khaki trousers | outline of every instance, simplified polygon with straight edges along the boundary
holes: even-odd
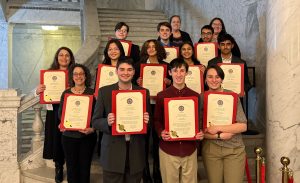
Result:
[[[210,142],[211,141],[207,140],[203,142],[202,151],[202,155],[209,182],[210,183],[241,183],[243,182],[245,166],[245,160],[246,156],[244,147],[230,148],[220,146]]]
[[[197,183],[197,150],[196,150],[189,156],[184,157],[174,156],[170,155],[159,149],[160,169],[163,183]]]

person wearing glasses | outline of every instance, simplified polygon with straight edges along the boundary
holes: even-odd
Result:
[[[201,29],[201,37],[198,42],[198,43],[203,42],[212,42],[214,31],[214,29],[209,25],[204,25]]]

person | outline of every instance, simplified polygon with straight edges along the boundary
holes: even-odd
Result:
[[[158,36],[159,36],[157,40],[161,43],[162,46],[169,46],[167,47],[177,46],[172,42],[171,38],[172,30],[171,24],[168,22],[160,22],[157,26],[157,32]]]
[[[236,45],[233,43],[235,42],[233,37],[229,34],[223,34],[218,37],[218,44],[221,51],[221,55],[212,59],[208,62],[208,66],[212,65],[216,65],[219,63],[240,63],[244,64],[244,92],[247,93],[251,87],[251,86],[248,75],[248,69],[247,65],[245,61],[233,55],[232,50]]]
[[[172,28],[172,32],[171,39],[173,43],[177,46],[180,46],[182,43],[187,41],[192,42],[192,39],[191,39],[189,34],[188,33],[181,30],[180,31],[181,25],[181,19],[179,15],[174,15],[170,17],[169,23],[170,23]]]
[[[205,138],[203,142],[202,149],[202,155],[204,164],[207,174],[208,178],[208,182],[217,183],[239,183],[243,182],[245,165],[245,156],[246,158],[245,147],[242,139],[241,132],[246,131],[247,127],[246,123],[247,121],[240,102],[238,99],[237,111],[236,116],[236,123],[229,125],[212,126],[208,127],[205,131]],[[221,84],[224,79],[224,72],[218,65],[212,65],[208,66],[204,73],[205,81],[210,91],[221,92],[230,92],[227,90],[222,88]]]
[[[212,19],[209,25],[213,27],[214,31],[213,38],[212,42],[217,42],[218,40],[219,35],[227,34],[226,30],[225,25],[222,19],[218,17],[216,17]],[[233,55],[237,57],[241,58],[241,53],[238,45],[235,41],[234,39],[234,44],[235,46],[232,51]],[[220,54],[220,51],[219,52]]]
[[[129,26],[124,22],[118,22],[115,26],[115,37],[119,40],[126,40],[129,32]],[[138,45],[134,44],[132,44],[130,53],[130,57],[134,60],[135,63],[139,61],[140,59],[139,54],[140,56],[140,50]]]
[[[169,73],[173,79],[173,83],[170,87],[165,90],[158,93],[156,101],[156,105],[154,118],[154,122],[155,128],[160,137],[159,147],[159,151],[160,167],[162,178],[163,183],[191,183],[197,182],[197,156],[196,141],[170,141],[170,133],[165,130],[165,115],[164,100],[165,98],[182,97],[187,97],[194,96],[198,98],[199,105],[201,102],[200,95],[187,87],[185,83],[185,78],[187,74],[188,70],[188,65],[182,58],[177,58],[172,60],[170,64],[170,69]],[[204,135],[201,130],[195,136],[197,140],[203,139]],[[201,106],[198,107],[199,119],[199,126],[201,126]]]
[[[212,39],[213,41],[214,29],[209,25],[204,25],[201,29],[201,37],[198,42],[198,43],[205,42],[213,42]]]
[[[198,65],[200,66],[200,70],[204,73],[205,69],[205,66],[200,63],[196,58],[194,52],[194,48],[192,43],[190,42],[183,42],[183,43],[179,48],[180,52],[179,53],[179,58],[182,58],[189,66]]]
[[[104,59],[102,63],[103,64],[109,65],[116,66],[119,59],[125,57],[125,53],[122,45],[119,40],[113,39],[112,39],[108,41],[104,50]]]
[[[61,143],[61,133],[58,128],[60,121],[58,115],[59,104],[47,104],[46,106],[47,110],[45,124],[45,136],[43,152],[43,159],[52,159],[55,164],[55,181],[58,183],[63,181],[63,166],[65,161],[63,149]],[[48,70],[69,70],[69,68],[75,64],[75,59],[73,53],[70,48],[66,47],[61,47],[56,51],[53,62]],[[46,86],[42,84],[39,84],[34,92],[36,96],[45,91]]]
[[[146,90],[146,113],[144,113],[144,121],[148,124],[150,113],[150,101],[149,90],[143,88],[132,84],[132,79],[135,71],[133,65],[133,60],[129,58],[124,58],[126,59],[119,60],[116,67],[116,73],[118,76],[119,81],[117,83],[100,88],[93,115],[92,122],[93,127],[103,132],[103,137],[101,143],[102,148],[101,149],[100,163],[103,169],[103,182],[108,183],[140,183],[145,165],[145,135],[140,134],[134,135],[125,135],[112,136],[112,125],[115,121],[115,115],[112,111],[112,90]],[[128,117],[132,116],[128,113]]]
[[[93,154],[94,147],[97,139],[97,135],[95,131],[92,127],[88,127],[88,128],[76,131],[70,131],[66,130],[62,131],[62,136],[61,140],[66,161],[67,175],[67,179],[69,183],[86,183],[90,182],[90,171]],[[93,95],[95,91],[91,88],[89,88],[91,84],[91,75],[89,70],[86,66],[79,64],[75,64],[70,68],[69,73],[69,88],[62,93],[60,105],[58,114],[61,119],[64,102],[64,98],[66,94],[87,95]],[[95,99],[91,102],[95,103]]]

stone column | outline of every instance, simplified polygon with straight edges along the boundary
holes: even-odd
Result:
[[[18,97],[18,91],[10,89],[8,90],[0,90],[0,182],[15,183],[20,183],[20,170],[18,160],[18,114],[17,112],[20,105],[20,97]]]
[[[283,156],[289,157],[291,161],[289,166],[294,172],[295,182],[300,182],[300,96],[300,23],[299,19],[300,15],[300,0],[285,0],[284,3],[280,0],[268,0],[266,18],[267,22],[266,37],[267,52],[266,75],[266,108],[267,112],[266,131],[267,157],[267,181],[270,183],[281,182],[281,173],[279,170],[281,166],[280,159]]]

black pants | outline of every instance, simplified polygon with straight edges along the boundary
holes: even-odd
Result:
[[[65,155],[67,170],[67,177],[68,183],[89,183],[90,181],[90,170],[93,153],[97,138],[97,137],[96,133],[94,133],[81,138],[75,138],[69,137],[62,135],[62,143]]]

